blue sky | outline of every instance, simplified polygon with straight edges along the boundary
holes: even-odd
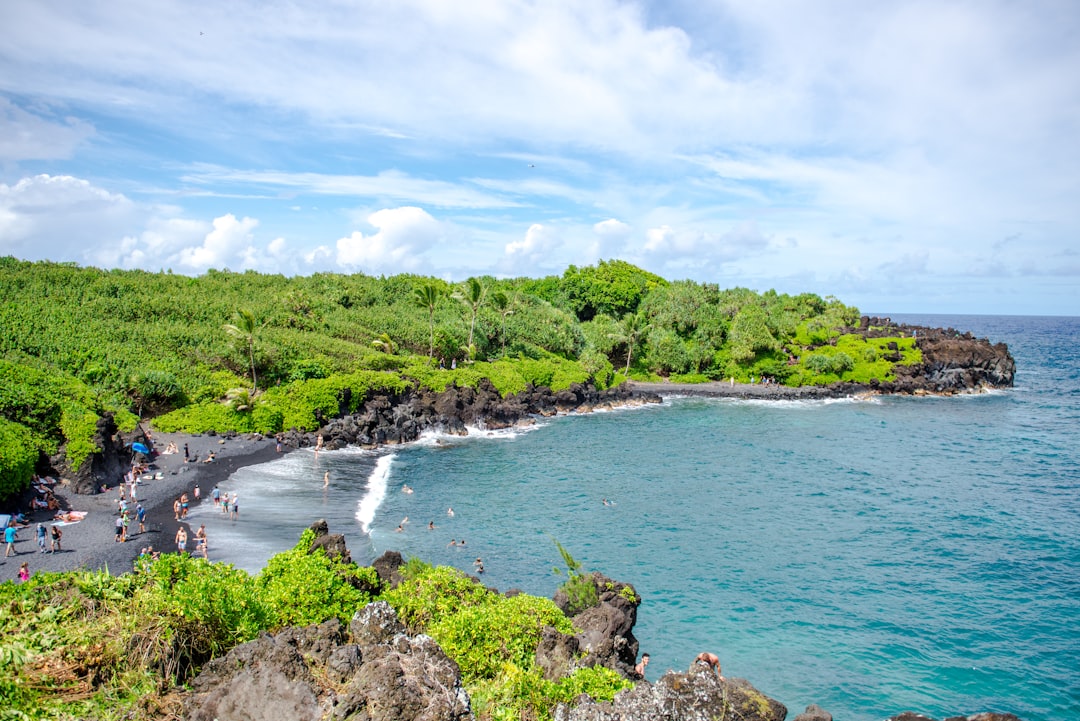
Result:
[[[459,281],[478,274],[538,277],[618,257],[668,278],[837,297],[866,311],[1080,315],[1080,5],[1070,0],[1006,1],[712,0],[629,3],[608,0],[323,2],[36,1],[0,3],[0,255],[197,274],[210,268],[303,274],[315,272],[418,273]]]

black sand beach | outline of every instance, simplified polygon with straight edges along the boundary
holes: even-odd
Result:
[[[205,500],[216,483],[223,492],[228,491],[228,479],[238,468],[270,461],[280,456],[273,438],[255,440],[239,436],[227,438],[221,436],[154,433],[155,448],[163,451],[171,441],[180,449],[177,454],[157,455],[153,460],[154,472],[163,474],[161,479],[141,481],[137,488],[138,498],[146,510],[146,533],[139,534],[137,523],[131,522],[127,543],[114,541],[119,495],[116,478],[106,492],[93,495],[77,495],[61,484],[56,485],[55,493],[65,510],[86,511],[88,515],[81,521],[62,526],[62,551],[40,554],[36,538],[36,528],[39,521],[49,530],[54,523],[54,511],[40,510],[28,514],[33,522],[20,530],[15,547],[18,555],[0,559],[0,582],[16,578],[20,564],[27,560],[31,573],[42,571],[55,572],[79,569],[106,569],[115,574],[130,571],[141,548],[151,544],[156,551],[176,552],[175,535],[181,523],[174,520],[173,501],[186,491],[194,506],[193,490],[197,482]],[[186,442],[193,461],[185,463],[183,449]],[[209,463],[203,462],[212,450],[216,459]],[[213,537],[208,542],[211,561],[213,557]],[[3,508],[7,512],[17,509]]]

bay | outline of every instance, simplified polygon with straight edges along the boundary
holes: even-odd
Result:
[[[294,452],[274,463],[242,469],[222,487],[241,496],[241,517],[233,523],[205,504],[191,519],[208,524],[212,557],[257,573],[269,556],[294,545],[301,530],[320,517],[346,536],[355,560],[364,564],[388,549],[472,572],[475,558],[483,558],[487,584],[550,596],[559,584],[557,539],[587,568],[634,585],[643,598],[635,633],[652,660],[649,676],[686,668],[700,650],[718,653],[726,676],[743,676],[797,713],[816,702],[840,718],[870,721],[911,709],[937,718],[983,710],[1010,711],[1029,721],[1080,717],[1080,451],[1077,444],[1080,415],[1080,318],[892,315],[895,320],[963,330],[1008,343],[1018,365],[1015,389],[955,397],[786,402],[675,398],[655,407],[543,419],[533,429],[491,433],[476,429],[466,438],[432,435],[412,445],[376,451]]]

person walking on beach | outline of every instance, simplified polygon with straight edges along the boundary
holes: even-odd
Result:
[[[180,517],[181,503],[179,497],[174,500],[173,508],[174,510],[174,520],[179,521]]]
[[[186,530],[181,526],[176,533],[175,540],[178,550],[178,552],[182,554],[186,552],[187,534]]]
[[[185,520],[188,515],[188,511],[190,503],[187,493],[182,493],[180,500],[180,520]]]
[[[217,484],[215,484],[212,490],[211,495],[212,501],[215,506],[218,506],[220,503],[220,499],[221,493],[219,488]]]
[[[29,580],[30,576],[29,567],[29,561],[24,561],[20,566],[17,579],[17,583],[23,583]]]
[[[231,496],[231,500],[229,509],[230,513],[229,514],[230,520],[236,521],[238,517],[238,495],[234,492]]]
[[[51,536],[50,553],[54,553],[58,550],[61,550],[61,542],[62,532],[58,525],[54,524],[51,528]]]
[[[123,533],[123,518],[119,516],[116,520],[114,525],[115,529],[115,533],[114,542],[121,542],[121,538]]]
[[[43,523],[38,523],[36,530],[36,537],[39,548],[39,552],[43,554],[46,552],[46,547],[47,531]]]

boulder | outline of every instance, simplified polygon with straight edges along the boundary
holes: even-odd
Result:
[[[387,720],[462,721],[472,719],[470,700],[461,683],[460,670],[428,635],[408,636],[392,608],[383,601],[358,610],[348,626],[353,643],[346,643],[344,631],[337,620],[303,628],[286,629],[275,636],[267,634],[230,650],[225,656],[211,661],[192,682],[192,691],[185,697],[183,718],[195,721],[275,721],[282,718],[306,721],[333,718],[345,721]]]
[[[804,712],[797,715],[793,721],[833,721],[832,715],[816,704],[812,704],[806,708]]]
[[[695,664],[687,673],[667,672],[654,684],[639,682],[632,688],[618,693],[611,702],[596,702],[582,695],[575,706],[561,704],[555,709],[554,721],[653,721],[658,718],[682,721],[783,721],[787,713],[786,706],[764,695],[743,679],[720,679],[711,669]]]

